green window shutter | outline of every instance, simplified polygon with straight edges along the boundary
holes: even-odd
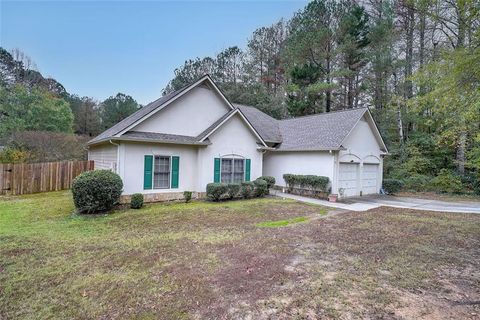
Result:
[[[144,189],[152,189],[152,178],[153,160],[153,156],[151,155],[145,155],[144,158]]]
[[[171,188],[178,188],[179,184],[179,157],[177,156],[172,156],[172,161],[171,180]]]
[[[215,158],[214,161],[214,182],[220,182],[220,158]]]
[[[251,159],[246,159],[245,162],[245,181],[250,181],[251,162]]]

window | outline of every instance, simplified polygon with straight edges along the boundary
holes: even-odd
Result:
[[[170,157],[166,156],[155,156],[154,161],[154,171],[153,184],[153,188],[158,189],[170,188]]]
[[[245,173],[244,169],[245,167],[245,159],[221,158],[221,183],[240,183],[244,181]]]

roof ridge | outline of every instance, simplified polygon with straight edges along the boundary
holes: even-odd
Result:
[[[358,107],[356,108],[346,109],[320,113],[313,114],[300,116],[286,119],[276,120],[279,121],[286,121],[300,119],[309,117],[313,117],[326,115],[344,112],[355,111],[362,109],[369,110],[369,107]]]

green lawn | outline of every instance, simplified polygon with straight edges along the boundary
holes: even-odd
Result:
[[[441,315],[459,318],[478,311],[480,276],[480,216],[464,214],[445,214],[381,208],[364,213],[344,213],[325,215],[327,208],[270,198],[219,203],[197,202],[190,203],[152,204],[140,210],[119,210],[109,215],[78,216],[74,214],[70,192],[56,192],[28,196],[0,198],[0,319],[71,319],[114,318],[118,319],[227,318],[258,318],[359,317],[416,317],[420,315]]]

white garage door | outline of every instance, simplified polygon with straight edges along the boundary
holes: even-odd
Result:
[[[355,196],[359,194],[357,190],[358,171],[359,165],[355,163],[340,163],[339,170],[339,188],[344,188],[343,196],[347,197],[351,196]]]
[[[375,194],[379,192],[378,181],[378,177],[379,165],[377,164],[364,164],[363,166],[362,183],[362,193],[363,195],[370,194]]]

